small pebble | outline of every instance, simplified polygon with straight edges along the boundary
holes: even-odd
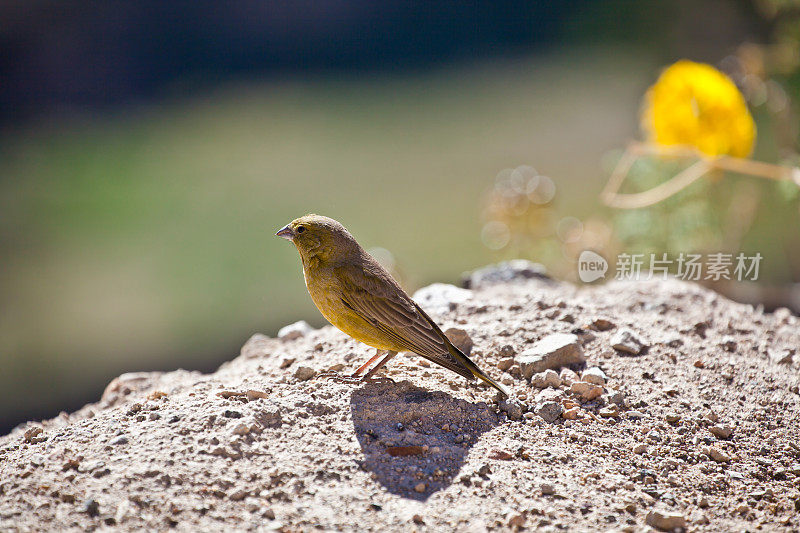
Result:
[[[248,496],[249,492],[245,490],[241,489],[234,492],[229,496],[230,500],[235,501],[240,501],[244,499]]]
[[[97,501],[91,498],[84,501],[82,511],[91,517],[96,517],[99,513],[99,505]]]
[[[561,369],[559,376],[561,379],[563,384],[570,387],[572,383],[579,380],[577,373],[572,370],[568,368]]]
[[[609,402],[615,404],[620,407],[625,407],[625,394],[621,391],[617,391],[609,390],[608,399]]]
[[[611,337],[610,342],[611,345],[615,350],[633,355],[639,355],[648,346],[640,340],[632,330],[626,328],[620,330]]]
[[[508,345],[503,345],[500,349],[500,355],[503,357],[513,357],[517,353],[515,348],[511,345],[506,344]]]
[[[564,410],[561,416],[565,419],[570,420],[576,420],[578,417],[580,410],[579,408],[576,407]]]
[[[728,352],[735,352],[737,348],[738,344],[734,338],[730,337],[725,337],[717,344],[724,350]]]
[[[589,326],[589,328],[598,331],[607,331],[614,328],[615,324],[609,320],[604,318],[598,318],[593,320]]]
[[[24,441],[27,443],[32,443],[34,444],[42,442],[46,440],[46,437],[43,436],[43,428],[35,426],[25,431],[24,436]]]
[[[725,440],[729,438],[733,432],[733,428],[729,426],[724,426],[718,425],[709,427],[709,432],[719,439]]]
[[[576,381],[571,384],[570,389],[571,392],[579,396],[586,401],[590,401],[597,398],[602,395],[603,391],[602,387],[594,384],[582,381]]]
[[[601,386],[606,384],[607,377],[603,371],[598,367],[591,367],[583,372],[581,377],[583,381],[597,385]]]
[[[648,440],[652,442],[659,442],[662,440],[662,436],[658,431],[654,430],[651,431],[646,434],[647,441]]]
[[[608,418],[615,418],[619,416],[619,411],[616,405],[611,406],[600,409],[599,414],[601,417]]]
[[[522,418],[523,410],[523,406],[520,401],[513,397],[509,397],[504,399],[500,401],[499,406],[500,410],[507,413],[509,419],[514,420],[519,420]]]
[[[468,356],[470,355],[474,345],[474,343],[467,331],[460,328],[449,328],[444,333],[452,343]]]
[[[564,410],[562,406],[559,402],[551,400],[547,400],[537,404],[534,412],[547,422],[552,423],[556,421],[562,414]]]
[[[708,518],[705,514],[700,511],[693,511],[690,516],[690,522],[697,525],[706,525],[710,522]]]
[[[791,365],[793,362],[794,350],[788,349],[781,349],[777,350],[771,349],[767,349],[768,356],[774,364],[778,364]]]
[[[303,337],[314,330],[307,322],[301,320],[299,321],[285,326],[278,331],[278,338],[285,341],[288,341]]]
[[[577,336],[570,333],[554,333],[546,336],[535,343],[521,354],[515,357],[525,378],[530,379],[533,374],[549,369],[561,368],[573,364],[583,363],[585,359],[583,348]]]
[[[526,521],[525,515],[521,514],[516,514],[509,519],[508,526],[511,528],[524,528]]]
[[[266,392],[255,390],[249,390],[246,392],[246,396],[249,401],[252,401],[256,399],[265,399],[269,397],[269,394]]]
[[[717,447],[711,446],[708,451],[708,455],[715,461],[719,463],[727,463],[731,461],[730,457]]]
[[[686,527],[686,521],[682,514],[675,512],[655,509],[648,512],[645,521],[647,525],[662,531],[672,532],[677,529],[682,529]]]
[[[507,357],[500,360],[497,364],[497,368],[502,371],[506,371],[510,369],[513,365],[515,360],[511,357]]]
[[[293,376],[300,381],[306,381],[312,379],[316,375],[316,371],[312,368],[304,366],[299,366]]]
[[[561,384],[562,381],[558,374],[553,369],[548,369],[543,372],[536,373],[531,378],[531,385],[541,389],[549,387],[558,388]]]

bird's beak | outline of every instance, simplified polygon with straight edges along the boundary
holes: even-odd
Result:
[[[286,225],[275,234],[275,235],[286,239],[291,241],[292,240],[294,236],[294,232],[292,230],[289,225]]]

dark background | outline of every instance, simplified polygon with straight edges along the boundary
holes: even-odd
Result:
[[[713,56],[746,39],[764,37],[769,25],[754,14],[750,2],[656,2],[575,0],[559,2],[437,2],[371,1],[219,2],[177,0],[172,2],[58,1],[4,2],[0,6],[0,51],[0,104],[3,119],[22,119],[70,107],[115,105],[157,97],[167,92],[195,92],[233,78],[272,77],[284,74],[354,71],[365,74],[376,71],[429,68],[446,63],[517,54],[578,43],[625,43],[658,51],[666,60],[690,48],[694,54]]]

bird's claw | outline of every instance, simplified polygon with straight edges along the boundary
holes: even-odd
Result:
[[[317,378],[329,379],[338,383],[354,384],[387,382],[394,383],[393,379],[386,377],[372,377],[366,378],[363,376],[352,374],[354,375],[347,375],[332,371],[325,371],[317,375]]]
[[[332,371],[327,371],[319,373],[317,377],[323,379],[327,379],[332,380],[336,382],[343,383],[348,383],[355,384],[361,382],[361,377],[354,375],[347,375]]]
[[[372,377],[365,379],[362,380],[362,382],[367,383],[390,383],[394,384],[395,382],[392,378],[384,376],[378,376],[376,377]]]

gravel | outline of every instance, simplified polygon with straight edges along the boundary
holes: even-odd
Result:
[[[69,530],[288,531],[331,530],[366,531],[526,529],[592,531],[618,530],[789,531],[800,529],[800,406],[797,358],[770,358],[767,352],[800,346],[800,320],[786,313],[774,315],[729,301],[708,290],[681,281],[614,282],[586,289],[553,282],[522,262],[470,276],[472,289],[428,288],[425,294],[437,305],[429,311],[445,330],[457,328],[469,333],[474,361],[492,376],[507,382],[518,398],[499,404],[493,390],[405,353],[392,360],[378,381],[353,386],[314,377],[338,364],[349,373],[375,353],[332,328],[313,330],[291,340],[253,335],[238,356],[210,375],[187,371],[130,373],[113,379],[98,402],[50,420],[25,424],[0,439],[0,531]],[[584,360],[528,381],[517,363],[521,355],[551,334],[578,343]],[[611,351],[612,337],[624,330],[649,341],[633,352]]]

